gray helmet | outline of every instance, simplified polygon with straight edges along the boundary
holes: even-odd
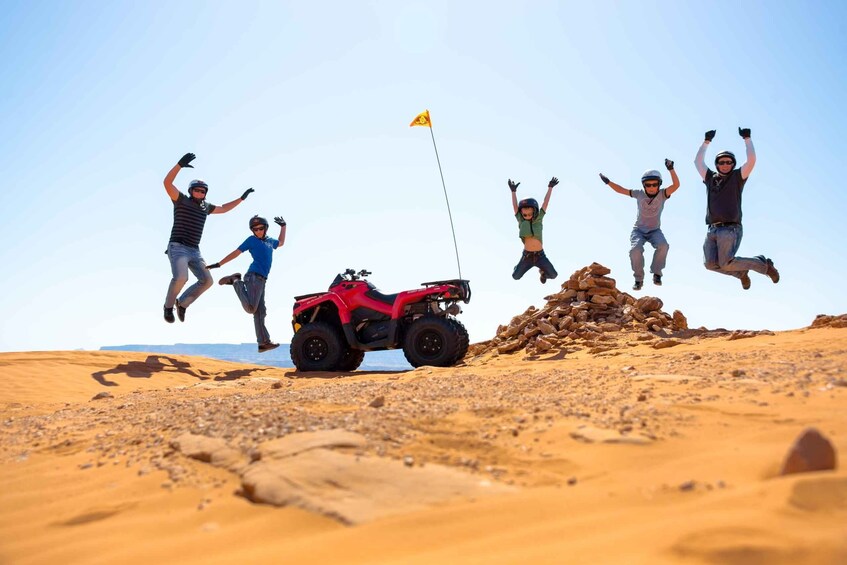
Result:
[[[718,153],[715,158],[715,165],[717,168],[717,162],[722,158],[729,157],[733,162],[733,169],[737,163],[737,160],[733,152],[724,150]]]
[[[642,185],[645,181],[652,180],[657,180],[661,186],[663,180],[661,174],[658,170],[648,170],[643,173],[641,179]]]
[[[204,181],[200,179],[195,179],[190,182],[189,187],[189,191],[194,188],[198,187],[206,189],[208,192],[208,184]]]

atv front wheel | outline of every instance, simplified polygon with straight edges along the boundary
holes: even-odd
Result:
[[[365,353],[364,351],[351,348],[348,347],[344,353],[336,369],[337,371],[350,372],[355,371],[363,361]]]
[[[324,322],[314,322],[305,325],[296,332],[292,339],[290,350],[292,360],[299,371],[334,371],[340,363],[345,350],[337,330],[329,324]]]
[[[467,349],[467,333],[461,331],[465,329],[457,321],[445,318],[430,316],[420,318],[412,323],[406,332],[403,344],[404,355],[413,368],[427,365],[445,367],[454,365]]]

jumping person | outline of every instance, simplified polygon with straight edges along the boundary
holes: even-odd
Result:
[[[241,274],[237,273],[220,278],[219,285],[232,285],[245,311],[253,316],[259,354],[277,348],[280,344],[272,342],[265,324],[266,311],[265,298],[265,285],[272,265],[273,251],[284,244],[286,232],[286,221],[280,216],[274,218],[274,222],[280,226],[279,240],[266,236],[269,225],[266,219],[258,216],[253,216],[248,223],[252,234],[240,246],[218,262],[208,266],[208,269],[218,268],[237,257],[244,251],[249,251],[253,260],[242,280]]]
[[[548,189],[540,210],[537,201],[533,198],[528,198],[517,202],[516,191],[520,183],[508,179],[508,185],[512,193],[512,200],[514,212],[519,225],[519,237],[523,240],[524,248],[521,259],[514,269],[512,276],[515,280],[519,280],[533,266],[539,267],[541,284],[557,277],[557,272],[543,251],[542,238],[543,221],[553,189],[559,182],[555,176],[548,183]]]
[[[754,271],[767,276],[776,284],[779,280],[780,276],[771,259],[761,255],[751,258],[740,257],[736,256],[743,235],[741,206],[743,190],[756,162],[755,152],[751,139],[751,129],[738,127],[738,131],[746,146],[746,163],[736,170],[736,157],[731,151],[721,151],[715,158],[716,173],[707,167],[704,160],[705,152],[716,134],[716,130],[706,131],[704,140],[695,157],[695,164],[707,190],[707,203],[706,222],[708,230],[704,245],[704,264],[707,269],[740,279],[743,289],[749,290],[751,283],[748,271]]]
[[[200,252],[199,247],[207,215],[224,213],[233,209],[255,190],[248,188],[240,198],[220,206],[213,205],[205,200],[209,185],[203,180],[195,179],[190,182],[187,196],[174,186],[174,181],[181,168],[193,168],[192,161],[197,157],[192,153],[186,153],[168,173],[164,180],[164,187],[173,204],[174,219],[167,251],[171,266],[172,276],[167,292],[164,307],[164,320],[169,323],[174,323],[174,305],[176,305],[179,320],[184,322],[186,308],[211,286],[212,281]],[[198,281],[191,286],[177,299],[177,295],[187,282],[189,268]]]
[[[649,242],[655,248],[650,270],[653,275],[653,283],[659,287],[662,283],[662,278],[669,247],[661,228],[661,216],[665,201],[681,186],[672,160],[665,159],[665,165],[671,175],[672,183],[669,187],[659,190],[663,181],[659,170],[648,170],[641,176],[642,190],[633,190],[627,189],[611,181],[604,174],[600,173],[601,180],[616,192],[634,198],[637,204],[637,218],[630,236],[630,259],[634,277],[633,290],[639,290],[643,287],[644,271],[644,245]]]

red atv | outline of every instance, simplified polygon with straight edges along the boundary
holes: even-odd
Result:
[[[386,295],[365,279],[371,272],[348,269],[336,277],[327,291],[295,297],[292,322],[294,331],[290,349],[292,360],[299,371],[353,371],[360,365],[366,351],[402,348],[406,358],[412,366],[451,366],[463,358],[468,349],[469,337],[465,327],[453,317],[462,312],[457,301],[469,302],[471,295],[469,281],[460,279],[422,283],[423,288]]]

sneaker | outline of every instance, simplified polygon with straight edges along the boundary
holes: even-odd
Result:
[[[767,266],[767,270],[766,275],[771,278],[771,279],[774,284],[778,283],[780,279],[780,275],[777,269],[775,268],[771,259],[767,258],[766,260]]]
[[[657,286],[661,286],[662,284],[662,275],[658,274],[653,274],[653,284]]]
[[[632,289],[636,291],[641,290],[643,285],[643,281],[637,280],[635,280]]]
[[[548,279],[546,273],[542,271],[540,275],[540,282],[545,285]]]
[[[262,343],[258,345],[258,352],[261,353],[277,348],[279,345],[278,343],[270,342],[265,342],[267,343]]]
[[[234,273],[234,274],[221,278],[218,282],[219,285],[232,285],[236,281],[241,279],[241,273]]]
[[[164,307],[164,320],[169,323],[174,323],[175,320],[174,315],[173,307],[169,308],[168,307]]]
[[[177,316],[181,323],[185,321],[185,319],[186,307],[183,307],[180,303],[178,299],[176,301],[176,306]]]
[[[750,288],[751,284],[751,280],[748,273],[744,272],[740,278],[743,290],[747,290]]]

